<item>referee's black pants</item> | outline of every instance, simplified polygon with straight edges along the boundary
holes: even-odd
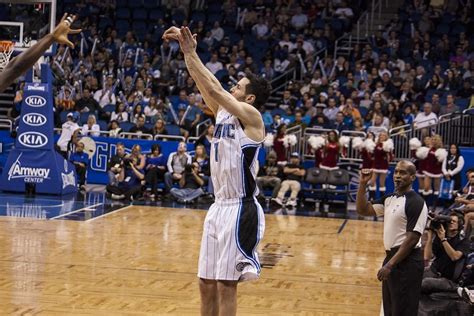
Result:
[[[385,316],[416,316],[418,313],[418,307],[421,294],[421,289],[424,267],[423,256],[420,248],[415,248],[403,261],[393,267],[388,279],[382,283],[382,290],[384,313]],[[398,250],[398,247],[387,251],[387,255],[384,261],[384,265],[393,257]]]

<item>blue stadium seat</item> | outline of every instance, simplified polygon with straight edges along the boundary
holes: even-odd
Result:
[[[131,8],[139,8],[143,7],[143,2],[145,1],[141,0],[128,0],[128,6]],[[146,1],[148,0],[144,0]]]
[[[206,11],[209,13],[216,13],[220,14],[222,11],[222,3],[218,2],[214,2],[216,3],[210,3]]]
[[[133,19],[138,20],[146,20],[148,17],[148,11],[144,9],[140,8],[137,8],[133,10]]]
[[[141,41],[144,40],[145,37],[148,31],[147,29],[148,27],[147,23],[144,21],[134,21],[132,25],[132,29],[133,29],[136,35]]]
[[[152,10],[151,10],[149,14],[149,19],[153,21],[156,21],[160,19],[164,19],[165,15],[164,12],[165,11],[160,8]]]
[[[117,20],[116,25],[116,27],[118,35],[122,37],[123,36],[130,30],[130,25],[128,21],[129,20]]]
[[[469,105],[469,102],[470,100],[466,98],[467,99],[457,99],[455,102],[456,105],[459,106],[460,110],[462,111],[466,109]]]
[[[204,22],[206,21],[206,15],[205,13],[200,11],[195,11],[191,16],[191,20],[196,24],[201,21]]]
[[[286,113],[283,109],[279,108],[276,108],[272,110],[271,113],[272,116],[278,115],[282,116],[287,114]]]
[[[109,104],[107,105],[102,109],[106,112],[113,113],[111,112],[115,111],[116,106],[112,104]]]
[[[172,15],[172,20],[178,25],[182,25],[184,20],[186,19],[186,17],[183,13],[179,12],[176,12],[176,13]]]
[[[119,8],[127,7],[127,0],[116,0],[116,7]]]
[[[103,131],[107,131],[108,129],[108,123],[106,121],[102,120],[98,120],[97,123],[100,126],[100,130]]]
[[[148,9],[146,10],[155,9],[159,7],[159,1],[153,0],[145,0],[144,3],[143,8]]]
[[[227,69],[222,69],[218,71],[217,71],[215,75],[216,79],[217,78],[220,82],[224,76],[228,75],[228,73]]]
[[[60,117],[61,123],[62,123],[66,122],[67,118],[67,116],[68,112],[66,111],[61,111],[60,113]]]
[[[223,15],[220,13],[210,13],[208,16],[207,21],[207,25],[212,26],[213,26],[216,21],[221,22],[222,22]]]
[[[166,130],[167,130],[169,135],[181,136],[180,135],[180,127],[174,124],[167,124],[166,126]]]
[[[129,132],[130,130],[135,124],[134,124],[130,122],[121,122],[120,124],[120,128],[121,128],[123,132]]]
[[[91,113],[85,112],[80,114],[80,119],[78,124],[81,125],[83,125],[87,123],[88,118]]]
[[[116,12],[116,18],[119,19],[124,19],[126,20],[130,19],[131,15],[131,13],[129,9],[127,8],[118,8]]]
[[[455,36],[457,37],[461,32],[465,32],[466,30],[465,26],[463,24],[459,23],[456,23],[452,25],[450,33],[451,36]]]
[[[436,28],[435,33],[438,35],[448,34],[450,29],[449,24],[445,24],[441,23],[442,24],[438,24],[438,26]]]

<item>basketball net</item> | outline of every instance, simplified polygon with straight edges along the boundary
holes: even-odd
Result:
[[[9,61],[14,49],[14,42],[10,41],[0,41],[0,73],[6,67],[9,62]]]

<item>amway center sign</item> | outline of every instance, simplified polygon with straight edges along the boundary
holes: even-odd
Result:
[[[22,178],[24,178],[24,182],[31,183],[42,183],[45,179],[49,179],[50,171],[52,171],[48,168],[42,168],[22,166],[20,160],[22,154],[20,154],[16,160],[12,165],[8,173],[8,180]]]

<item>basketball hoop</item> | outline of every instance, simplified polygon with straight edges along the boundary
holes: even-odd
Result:
[[[14,42],[10,41],[0,41],[0,71],[2,71],[7,65],[13,52],[14,48]]]

